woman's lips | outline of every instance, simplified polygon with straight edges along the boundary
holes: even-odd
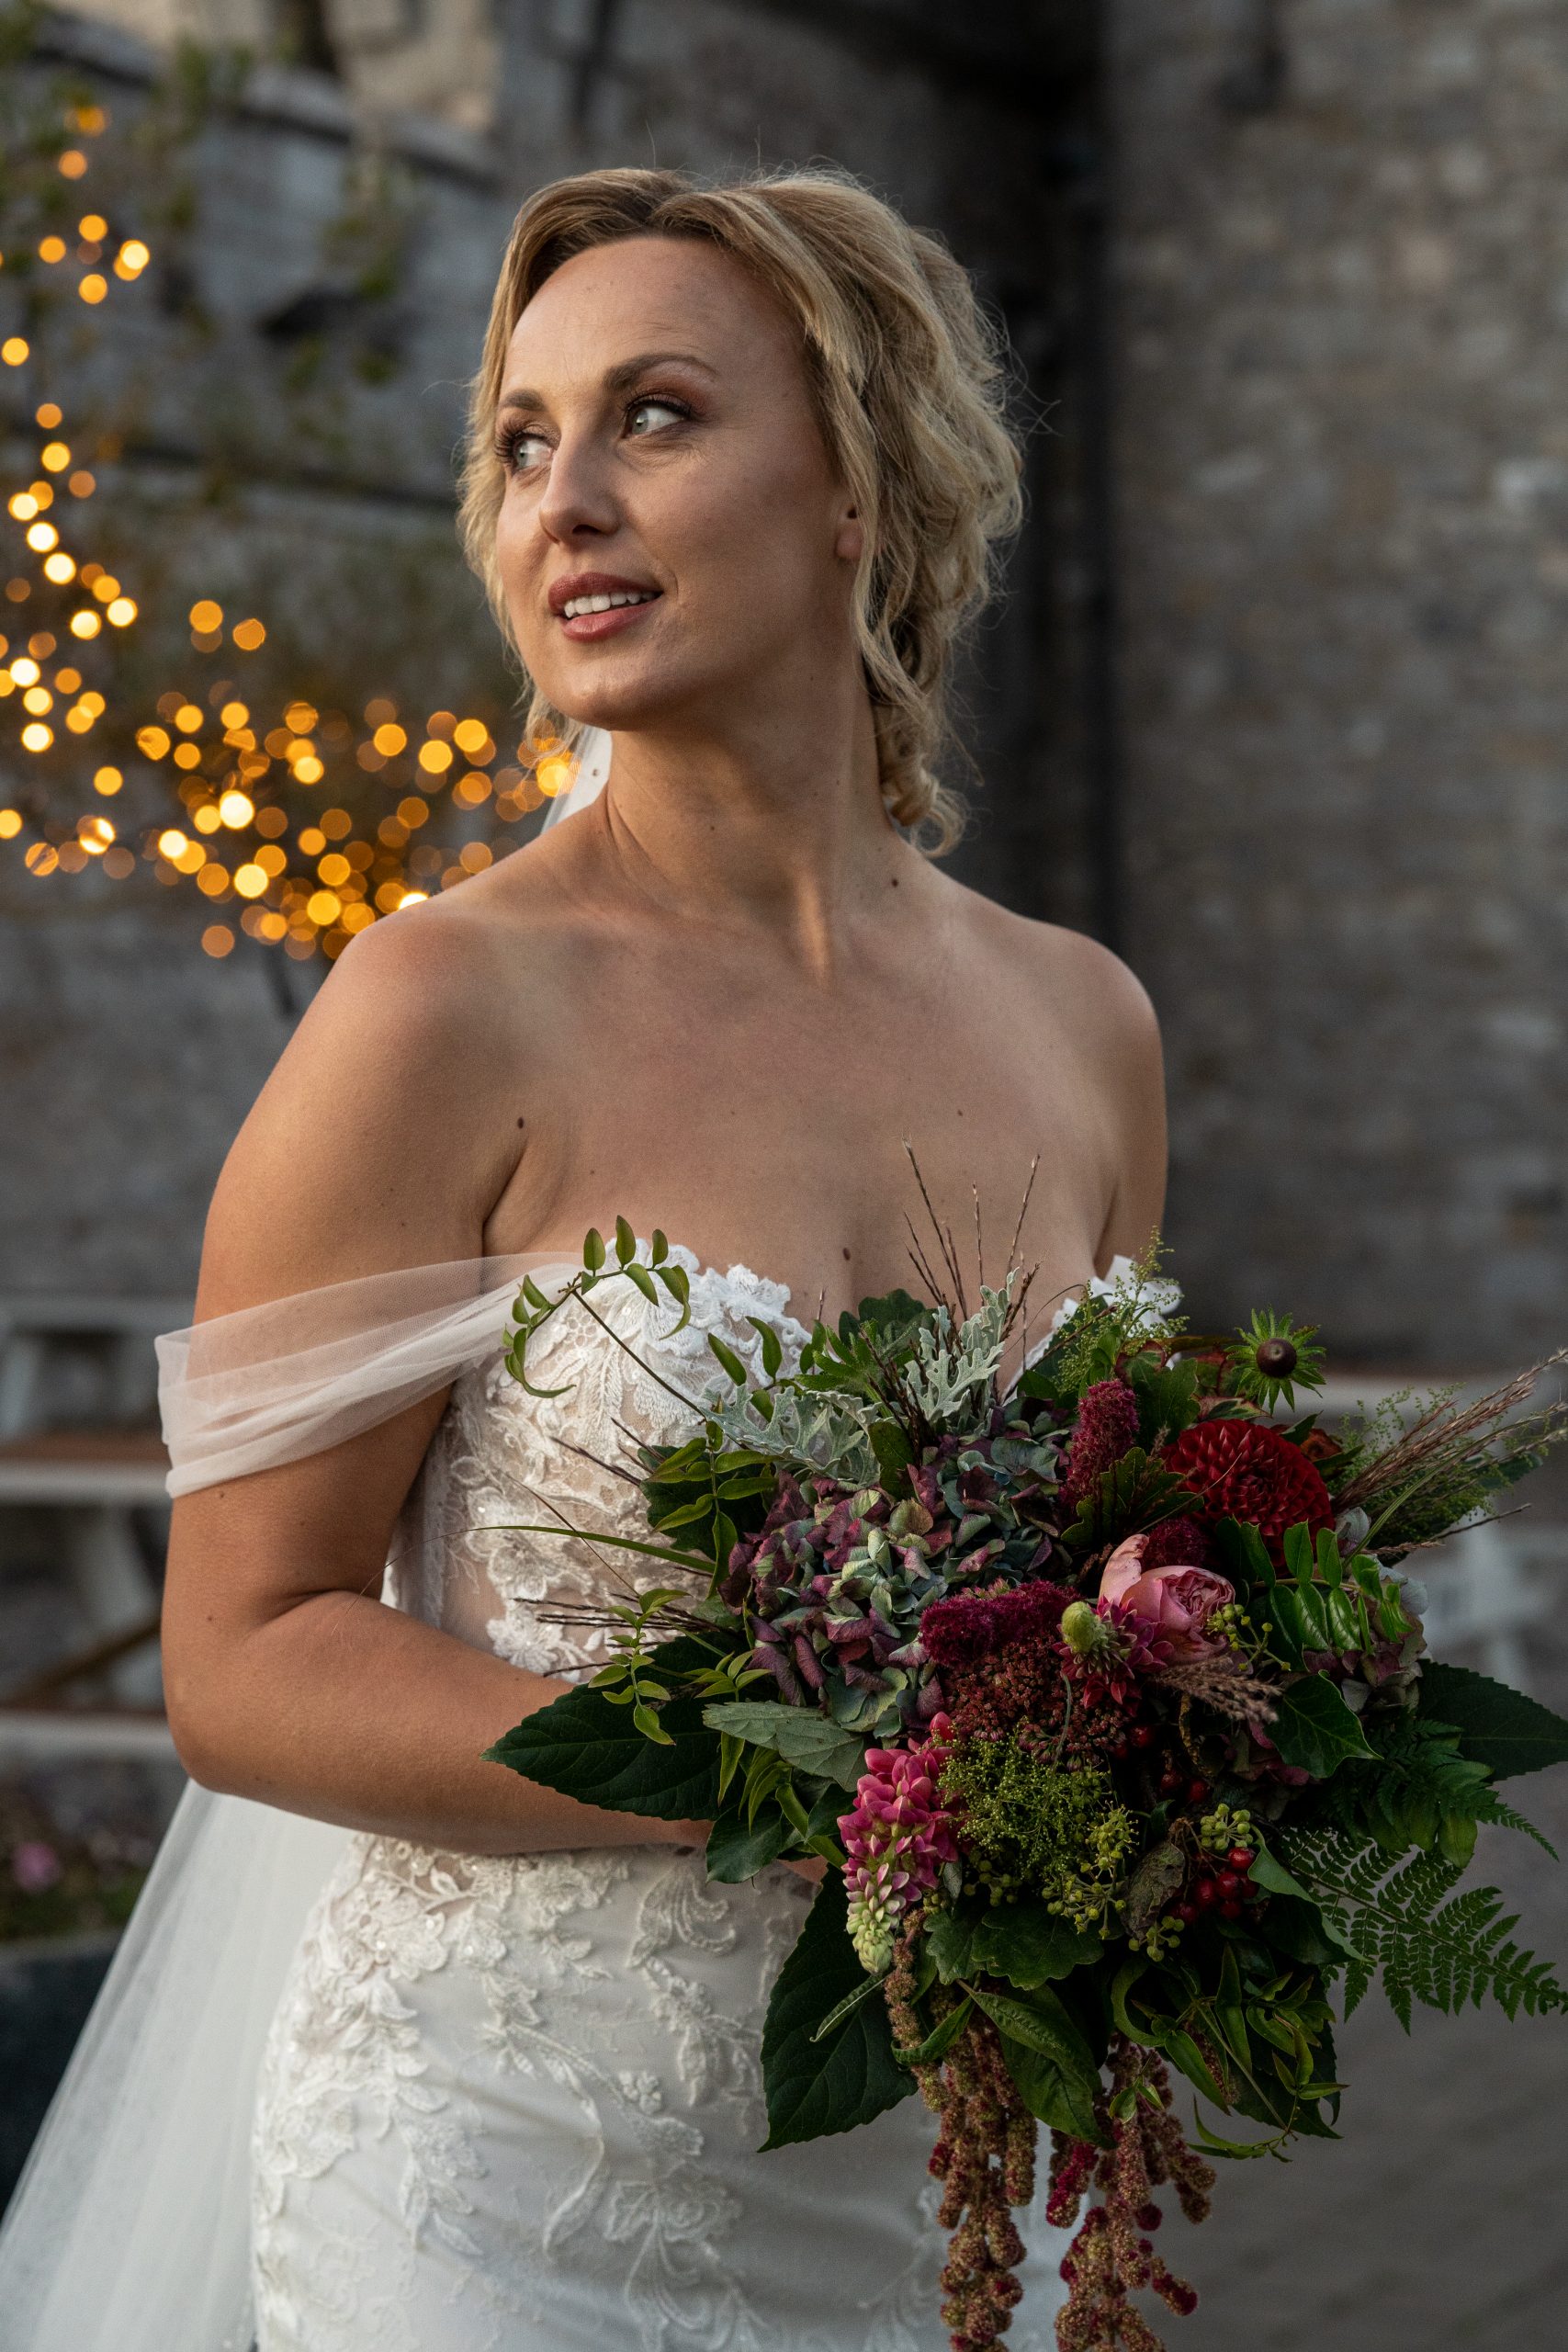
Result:
[[[577,615],[561,622],[563,633],[575,641],[595,641],[614,634],[639,620],[654,609],[660,597],[656,595],[641,603],[615,606],[603,611]]]

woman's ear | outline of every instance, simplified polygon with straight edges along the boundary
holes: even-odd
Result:
[[[839,523],[834,544],[835,556],[841,560],[853,563],[860,560],[864,546],[864,527],[855,508],[852,506],[845,510]]]

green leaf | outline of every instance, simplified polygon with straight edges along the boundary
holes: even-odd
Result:
[[[1270,1555],[1256,1526],[1226,1515],[1217,1521],[1213,1531],[1224,1564],[1241,1590],[1254,1585],[1267,1591],[1276,1586],[1276,1573]]]
[[[527,1718],[484,1752],[485,1759],[498,1762],[541,1784],[604,1808],[671,1820],[707,1820],[716,1813],[719,1739],[702,1719],[703,1702],[695,1697],[678,1697],[660,1711],[660,1724],[669,1744],[654,1744],[604,1691],[581,1684]],[[681,1668],[675,1651],[707,1657],[693,1643],[666,1643],[650,1655],[659,1664]]]
[[[1317,1905],[1307,1899],[1277,1894],[1254,1928],[1274,1951],[1303,1965],[1322,1968],[1344,1958],[1346,1946],[1342,1936]]]
[[[1075,1928],[1062,1917],[1051,1914],[1041,1900],[999,1905],[985,1914],[975,1928],[971,1947],[956,1973],[964,1973],[968,1968],[1006,1978],[1012,1984],[1027,1990],[1068,1975],[1074,1968],[1094,1962],[1104,1950],[1100,1939],[1091,1932]]]
[[[775,1328],[760,1317],[750,1315],[745,1318],[759,1334],[763,1372],[766,1379],[773,1380],[780,1370],[783,1359],[782,1342]]]
[[[1099,2072],[1087,2041],[1060,1999],[1048,1986],[1041,1986],[1025,1996],[1004,1994],[986,1985],[970,1986],[977,2004],[1000,2031],[1052,2060],[1092,2091],[1099,2086]]]
[[[781,1814],[775,1812],[764,1816],[754,1827],[750,1827],[739,1814],[725,1814],[714,1821],[705,1850],[708,1878],[723,1883],[739,1883],[750,1879],[778,1858],[791,1840],[791,1827]]]
[[[1001,2052],[1010,2077],[1030,2112],[1052,2128],[1068,2132],[1072,2137],[1097,2145],[1107,2144],[1094,2110],[1093,2097],[1077,2078],[1060,2067],[1055,2060],[1003,2031],[999,2035]]]
[[[1093,2106],[1100,2079],[1090,2049],[1058,1998],[1043,1986],[1024,2000],[1013,1999],[983,1986],[971,1987],[976,2004],[998,2029],[1009,2072],[1030,2110],[1039,2119],[1082,2140],[1103,2143]]]
[[[810,2036],[814,2044],[822,2041],[846,2018],[866,2000],[882,1993],[882,1979],[866,1975],[817,2026]],[[894,2054],[900,2064],[908,2063],[896,2050]]]
[[[765,1701],[715,1702],[705,1709],[704,1720],[710,1729],[773,1750],[798,1768],[836,1782],[840,1789],[852,1792],[864,1770],[865,1742],[812,1710]]]
[[[814,2034],[866,1977],[846,1931],[846,1895],[842,1873],[829,1871],[820,1886],[807,1922],[773,1987],[761,2039],[761,2063],[769,2123],[764,2147],[769,2149],[853,2129],[915,2092],[914,2078],[896,2063],[885,1999],[867,1999],[855,2006],[818,2042]]]
[[[949,1908],[928,1914],[924,1936],[924,1949],[934,1962],[942,1983],[950,1983],[970,1972],[975,1937],[981,1923],[975,1916]]]
[[[1073,1521],[1062,1531],[1060,1542],[1073,1547],[1091,1547],[1150,1527],[1178,1512],[1190,1498],[1188,1488],[1140,1447],[1135,1446],[1098,1476],[1089,1494],[1080,1501]]]
[[[597,1228],[591,1227],[585,1237],[582,1254],[584,1266],[591,1272],[598,1272],[604,1266],[606,1259],[605,1246],[602,1236]]]
[[[1225,2087],[1217,2080],[1198,2045],[1185,2030],[1172,2025],[1163,2029],[1157,2036],[1159,2048],[1189,2080],[1219,2108],[1228,2109],[1232,2103]]]
[[[1498,1778],[1517,1776],[1568,1760],[1568,1723],[1531,1698],[1486,1676],[1464,1668],[1424,1661],[1417,1689],[1418,1712],[1460,1730],[1460,1752]]]
[[[1359,1724],[1336,1686],[1324,1676],[1313,1675],[1281,1687],[1278,1694],[1276,1718],[1269,1730],[1283,1762],[1307,1771],[1315,1780],[1327,1780],[1345,1759],[1373,1755]]]
[[[911,2049],[895,2049],[895,2059],[900,2065],[911,2068],[938,2063],[966,2025],[973,2012],[974,2004],[973,1996],[966,1996],[942,2019],[925,2041]]]
[[[653,1278],[647,1269],[638,1263],[631,1262],[623,1268],[627,1277],[649,1303],[658,1306],[659,1296]]]
[[[891,1492],[897,1492],[903,1484],[904,1474],[915,1458],[915,1449],[907,1432],[891,1419],[874,1422],[870,1432],[871,1443],[884,1486]]]
[[[637,1243],[633,1229],[624,1216],[617,1215],[615,1221],[615,1250],[618,1264],[624,1269],[635,1257]]]
[[[743,1387],[747,1385],[748,1375],[740,1358],[716,1333],[709,1331],[706,1335],[707,1346],[728,1375],[737,1387]]]

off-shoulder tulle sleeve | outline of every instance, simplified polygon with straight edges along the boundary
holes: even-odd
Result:
[[[261,2050],[305,1916],[349,1846],[349,1831],[195,1785],[187,1786],[0,2232],[0,2340],[34,2352],[243,2352],[252,2343],[248,2147]],[[378,1274],[327,1286],[202,1323],[159,1340],[161,1404],[175,1495],[319,1452],[438,1391],[503,1345],[512,1297],[526,1273],[550,1296],[577,1268],[557,1252],[468,1261]]]
[[[525,1274],[549,1295],[581,1265],[554,1251],[459,1261],[378,1273],[328,1285],[202,1322],[157,1339],[160,1411],[173,1466],[166,1483],[173,1497],[320,1452],[362,1432],[448,1385],[459,1374],[497,1352],[504,1341],[512,1302]]]

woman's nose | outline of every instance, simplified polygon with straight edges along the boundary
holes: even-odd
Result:
[[[620,518],[604,454],[591,434],[575,435],[564,431],[550,459],[547,476],[537,511],[540,526],[551,539],[563,543],[586,533],[600,535],[612,533]]]

